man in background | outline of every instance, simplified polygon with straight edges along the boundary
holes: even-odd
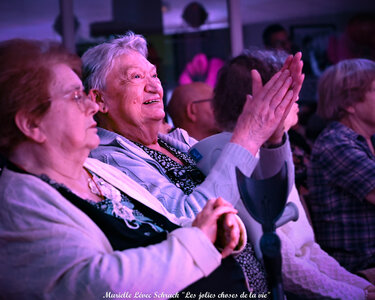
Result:
[[[167,112],[172,119],[174,126],[186,130],[189,134],[191,136],[198,140],[200,140],[217,133],[221,131],[216,124],[213,112],[212,104],[213,90],[211,86],[203,82],[192,82],[194,83],[179,86],[175,89],[169,102],[167,108]]]
[[[279,50],[283,50],[287,53],[291,53],[292,51],[292,45],[289,34],[285,28],[282,25],[278,24],[273,24],[266,27],[266,28],[263,32],[262,36],[264,45],[267,49]]]

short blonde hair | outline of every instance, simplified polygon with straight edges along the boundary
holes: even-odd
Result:
[[[346,109],[354,103],[363,101],[366,93],[371,87],[372,82],[375,80],[375,62],[367,59],[350,59],[339,62],[335,65],[328,67],[319,79],[318,88],[318,100],[317,113],[323,118],[327,120],[333,120],[338,121],[347,115]]]

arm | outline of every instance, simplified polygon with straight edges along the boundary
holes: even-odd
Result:
[[[235,166],[239,166],[245,172],[251,174],[256,166],[258,160],[245,149],[237,144],[229,143],[225,145],[219,158],[206,178],[190,195],[186,195],[176,186],[169,180],[157,162],[152,159],[142,150],[124,138],[121,138],[122,143],[118,147],[112,146],[100,146],[91,153],[92,156],[119,169],[148,190],[152,194],[160,201],[167,210],[178,217],[186,216],[192,219],[204,206],[208,199],[222,197],[233,205],[237,203],[240,198],[236,184]]]
[[[2,268],[2,274],[7,274],[5,279],[0,276],[0,289],[13,296],[30,295],[38,293],[38,297],[62,299],[95,299],[102,298],[106,292],[137,292],[152,293],[156,291],[162,291],[166,293],[175,293],[202,277],[212,272],[220,263],[221,257],[205,234],[197,228],[184,228],[173,231],[166,240],[161,243],[147,247],[120,251],[113,251],[108,241],[101,231],[87,216],[58,194],[55,190],[34,177],[28,176],[26,185],[24,180],[13,181],[2,199],[4,206],[0,213],[0,242],[8,244],[0,246],[0,257]],[[22,278],[22,284],[18,281]]]
[[[310,258],[318,267],[320,271],[335,280],[349,284],[357,287],[363,290],[372,284],[363,278],[351,273],[344,268],[331,256],[324,251],[320,247],[317,243],[313,243],[310,248],[311,250]]]
[[[310,247],[305,248],[302,256],[298,256],[296,255],[293,243],[282,231],[277,231],[282,243],[282,259],[283,257],[282,272],[284,285],[286,290],[308,299],[316,299],[327,298],[348,300],[355,299],[365,299],[364,289],[353,284],[339,279],[334,278],[320,270],[318,265],[310,261]]]

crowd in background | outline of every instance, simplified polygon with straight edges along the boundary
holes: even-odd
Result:
[[[226,61],[210,60],[209,78],[194,80],[194,62],[186,68],[165,108],[164,92],[155,67],[148,59],[147,41],[133,32],[90,48],[81,58],[66,51],[58,44],[44,41],[16,39],[0,43],[0,150],[1,157],[0,196],[2,207],[0,215],[0,290],[6,299],[98,299],[107,295],[119,298],[123,292],[148,294],[155,298],[162,292],[171,297],[177,293],[254,293],[258,295],[274,292],[258,245],[262,229],[245,207],[237,186],[236,167],[246,176],[261,180],[272,177],[286,164],[282,179],[289,183],[287,201],[298,207],[299,219],[274,228],[281,241],[281,273],[287,299],[375,299],[375,65],[372,45],[359,52],[343,41],[332,41],[327,51],[329,66],[317,67],[309,55],[307,67],[286,29],[275,23],[263,32],[264,49],[250,49]],[[316,103],[304,103],[300,93],[307,71],[319,77]],[[200,157],[190,151],[208,142],[216,148],[204,170],[199,164]],[[349,22],[346,34],[353,39],[353,28],[374,20],[356,17]],[[166,113],[173,121],[174,128],[166,126]],[[333,51],[331,47],[345,47],[353,51]],[[342,55],[333,58],[332,52]]]

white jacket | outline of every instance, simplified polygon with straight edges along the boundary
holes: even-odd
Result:
[[[154,293],[174,294],[200,278],[209,274],[220,265],[221,256],[206,236],[197,228],[182,228],[171,232],[166,240],[156,245],[122,251],[114,251],[105,235],[90,218],[58,193],[55,189],[37,177],[32,175],[15,172],[5,168],[0,177],[0,299],[101,299],[108,293],[117,294],[120,299],[127,291],[134,297],[136,292],[142,292],[154,298],[159,298]],[[156,199],[139,185],[121,172],[96,160],[88,159],[84,165],[134,198],[168,217],[177,224],[181,224],[185,221],[171,216]]]

